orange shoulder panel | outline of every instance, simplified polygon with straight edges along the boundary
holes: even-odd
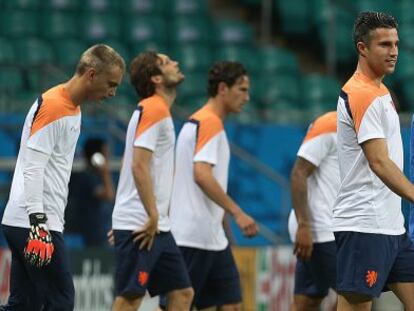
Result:
[[[62,85],[59,85],[49,90],[43,94],[38,100],[38,109],[35,113],[33,121],[30,132],[30,136],[31,136],[44,127],[53,122],[57,120],[66,116],[72,116],[76,115],[80,113],[80,107],[75,105],[70,99]]]
[[[328,112],[321,116],[316,119],[310,127],[305,137],[303,142],[305,142],[320,135],[329,133],[333,133],[337,131],[337,113],[335,112]]]
[[[197,154],[202,148],[207,143],[214,137],[219,133],[224,130],[223,124],[220,118],[211,111],[204,106],[189,118],[199,122],[198,135],[196,145],[195,154]]]
[[[141,114],[139,122],[136,129],[135,138],[139,137],[143,133],[149,128],[164,119],[171,116],[168,106],[160,96],[155,95],[144,100],[140,102],[139,107],[141,107]]]
[[[367,78],[360,75],[355,74],[344,86],[343,91],[347,94],[349,107],[351,112],[353,121],[354,121],[355,131],[358,133],[361,123],[365,113],[370,106],[375,100],[377,98],[385,95],[389,93],[388,89],[382,84],[379,88],[366,81]]]

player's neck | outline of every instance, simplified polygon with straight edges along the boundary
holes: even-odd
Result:
[[[157,95],[162,97],[168,106],[169,107],[171,107],[173,104],[177,94],[176,92],[176,88],[157,88],[155,92]]]
[[[356,72],[361,74],[365,76],[367,78],[374,84],[379,88],[385,75],[384,74],[380,75],[373,70],[367,63],[367,62],[359,60],[357,67]]]
[[[223,121],[225,120],[228,114],[223,104],[216,98],[209,98],[209,99],[206,104],[206,106],[210,109]]]
[[[85,100],[86,96],[81,78],[75,75],[70,80],[65,83],[64,82],[64,87],[67,92],[69,95],[73,103],[78,106],[82,104]]]

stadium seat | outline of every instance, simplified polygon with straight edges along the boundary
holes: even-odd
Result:
[[[412,51],[414,48],[414,24],[406,25],[400,28],[399,33],[398,33],[401,44],[401,47]]]
[[[410,50],[401,48],[399,52],[398,60],[396,69],[395,74],[394,74],[398,82],[403,83],[405,82],[405,80],[409,79],[414,77],[414,52]]]
[[[391,0],[358,0],[360,1],[356,1],[352,4],[357,12],[368,11],[373,11],[384,12],[395,16],[397,10],[396,9],[395,1]]]
[[[170,46],[175,46],[183,44],[207,44],[209,41],[209,34],[212,30],[209,23],[207,19],[203,18],[182,17],[178,17],[173,20],[168,29],[169,33]]]
[[[129,14],[138,14],[139,16],[163,14],[166,9],[166,5],[168,0],[123,0],[120,8],[124,13]]]
[[[206,92],[207,82],[207,74],[204,72],[198,73],[200,72],[196,72],[192,73],[186,74],[186,77],[185,82],[180,84],[178,88],[178,92],[179,96],[183,97],[201,96],[205,96]]]
[[[188,116],[189,116],[199,109],[206,103],[208,99],[207,96],[206,91],[204,91],[205,95],[200,94],[198,95],[184,97],[186,96],[181,96],[180,91],[180,87],[178,90],[178,94],[177,101],[175,105],[180,107],[186,109]]]
[[[15,52],[13,46],[10,41],[5,38],[0,38],[0,64],[3,65],[7,65],[14,62],[15,60]]]
[[[52,87],[57,84],[62,83],[69,79],[71,76],[71,74],[63,72],[49,72],[51,71],[36,69],[38,70],[29,70],[27,73],[27,78],[29,85],[30,90],[41,93]]]
[[[75,39],[62,39],[53,41],[53,47],[56,58],[56,63],[60,66],[66,69],[70,69],[74,71],[82,53],[85,51],[88,46],[83,41]]]
[[[117,13],[118,5],[118,1],[108,0],[83,0],[82,3],[82,9],[94,12],[100,12]]]
[[[138,16],[131,14],[127,14],[125,18],[123,25],[123,36],[124,40],[130,44],[135,44],[147,42],[151,41],[163,44],[166,38],[166,24],[164,20],[157,15],[147,16]]]
[[[231,44],[250,45],[254,43],[253,36],[253,32],[247,23],[241,21],[228,19],[230,20],[220,20],[215,22],[214,27],[213,25],[214,30],[210,31],[212,41],[213,41],[217,44]]]
[[[41,18],[40,22],[41,28],[40,26],[42,36],[48,40],[63,39],[67,39],[75,37],[79,34],[78,24],[75,18],[75,14],[71,12],[49,11],[44,11]]]
[[[237,61],[243,64],[246,68],[250,74],[254,74],[261,70],[261,67],[258,61],[258,54],[255,48],[233,45],[225,45],[225,46],[218,48],[215,52],[213,56],[214,60],[217,61],[227,60],[232,61]]]
[[[310,18],[311,10],[311,1],[305,0],[275,0],[274,2],[277,9],[281,18],[281,22],[282,32],[291,35],[305,35],[310,31],[311,17]]]
[[[33,11],[4,10],[0,11],[0,34],[4,35],[4,36],[16,38],[37,35],[39,27],[38,26],[38,15]]]
[[[400,0],[399,3],[395,3],[396,11],[396,17],[398,18],[398,22],[402,25],[413,25],[414,23],[414,13],[413,15],[414,9],[414,2],[410,0]]]
[[[15,49],[20,63],[22,65],[28,66],[32,66],[50,64],[54,63],[54,53],[51,47],[47,42],[37,38],[28,38],[24,39],[19,39],[14,42]],[[30,51],[30,53],[27,52]]]
[[[120,22],[118,16],[110,13],[106,14],[102,13],[84,13],[82,17],[81,26],[81,35],[84,40],[88,42],[95,43],[98,41],[115,38],[119,37],[121,31]]]
[[[177,46],[172,50],[170,55],[172,59],[178,61],[181,71],[185,74],[189,72],[199,71],[200,72],[206,71],[211,64],[211,57],[210,52],[208,47],[204,45],[197,45],[181,45]]]
[[[35,10],[39,8],[41,4],[42,1],[38,0],[6,0],[0,2],[1,5],[8,9],[11,8],[11,9],[24,10],[32,9]]]
[[[331,110],[336,109],[337,102],[341,87],[341,83],[337,80],[332,77],[326,75],[318,74],[314,73],[303,76],[302,81],[302,88],[303,104],[306,104],[305,108],[312,110],[314,108],[320,109],[322,106],[322,110]]]
[[[0,71],[0,88],[1,92],[5,92],[11,94],[18,92],[23,89],[24,84],[23,79],[23,77],[20,70],[16,68],[2,68]]]
[[[290,51],[286,49],[272,46],[266,46],[260,48],[258,52],[257,58],[260,63],[260,69],[263,74],[282,73],[297,75],[299,74],[299,67],[297,59],[295,55]]]
[[[165,42],[159,42],[150,40],[148,41],[144,41],[130,44],[130,51],[131,59],[132,59],[139,53],[143,51],[147,51],[149,50],[156,51],[162,53],[167,53],[168,50],[166,44],[163,43]]]
[[[66,11],[70,11],[77,10],[79,7],[79,0],[41,0],[43,7],[47,10]]]
[[[260,100],[263,105],[268,108],[273,108],[277,109],[281,106],[286,107],[298,107],[300,99],[299,94],[299,85],[297,80],[295,76],[289,75],[276,75],[268,77],[264,78],[261,78],[260,82],[261,91],[260,96]]]
[[[207,5],[207,1],[205,0],[196,0],[198,1],[190,0],[170,0],[169,3],[168,12],[167,10],[168,15],[175,17],[178,15],[192,15],[192,16],[196,15],[202,17],[208,16],[207,15],[208,10]]]

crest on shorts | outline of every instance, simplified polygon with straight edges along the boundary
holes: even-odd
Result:
[[[373,270],[368,270],[366,274],[366,282],[368,286],[370,288],[374,286],[377,280],[378,274],[378,272]]]
[[[138,276],[138,281],[141,286],[147,285],[145,284],[148,282],[149,274],[147,272],[143,271],[139,271]]]

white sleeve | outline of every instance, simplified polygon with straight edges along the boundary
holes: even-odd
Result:
[[[335,145],[335,141],[332,133],[328,133],[326,134],[322,134],[310,139],[302,144],[296,156],[303,158],[311,163],[317,167],[318,167],[323,160],[330,152],[332,149],[334,143]]]
[[[195,155],[193,159],[193,162],[206,162],[215,165],[217,164],[219,151],[220,141],[220,135],[217,135],[209,140]]]
[[[384,138],[386,137],[384,133],[382,121],[382,105],[380,101],[376,100],[373,104],[371,104],[364,114],[357,134],[358,144],[360,144],[368,140],[378,138]]]
[[[56,144],[59,139],[61,132],[62,134],[64,124],[64,120],[58,119],[48,124],[44,127],[40,129],[28,138],[27,145],[28,149],[36,150],[43,153],[47,155],[51,155]]]
[[[154,151],[156,147],[158,137],[161,131],[162,125],[163,127],[163,122],[158,122],[147,129],[137,137],[135,138],[134,143],[134,147],[140,147]]]
[[[25,163],[23,172],[24,180],[25,205],[27,210],[27,214],[38,213],[44,213],[43,204],[43,195],[44,173],[45,168],[49,160],[50,156],[40,151],[35,150],[30,148],[27,148],[25,156]]]

